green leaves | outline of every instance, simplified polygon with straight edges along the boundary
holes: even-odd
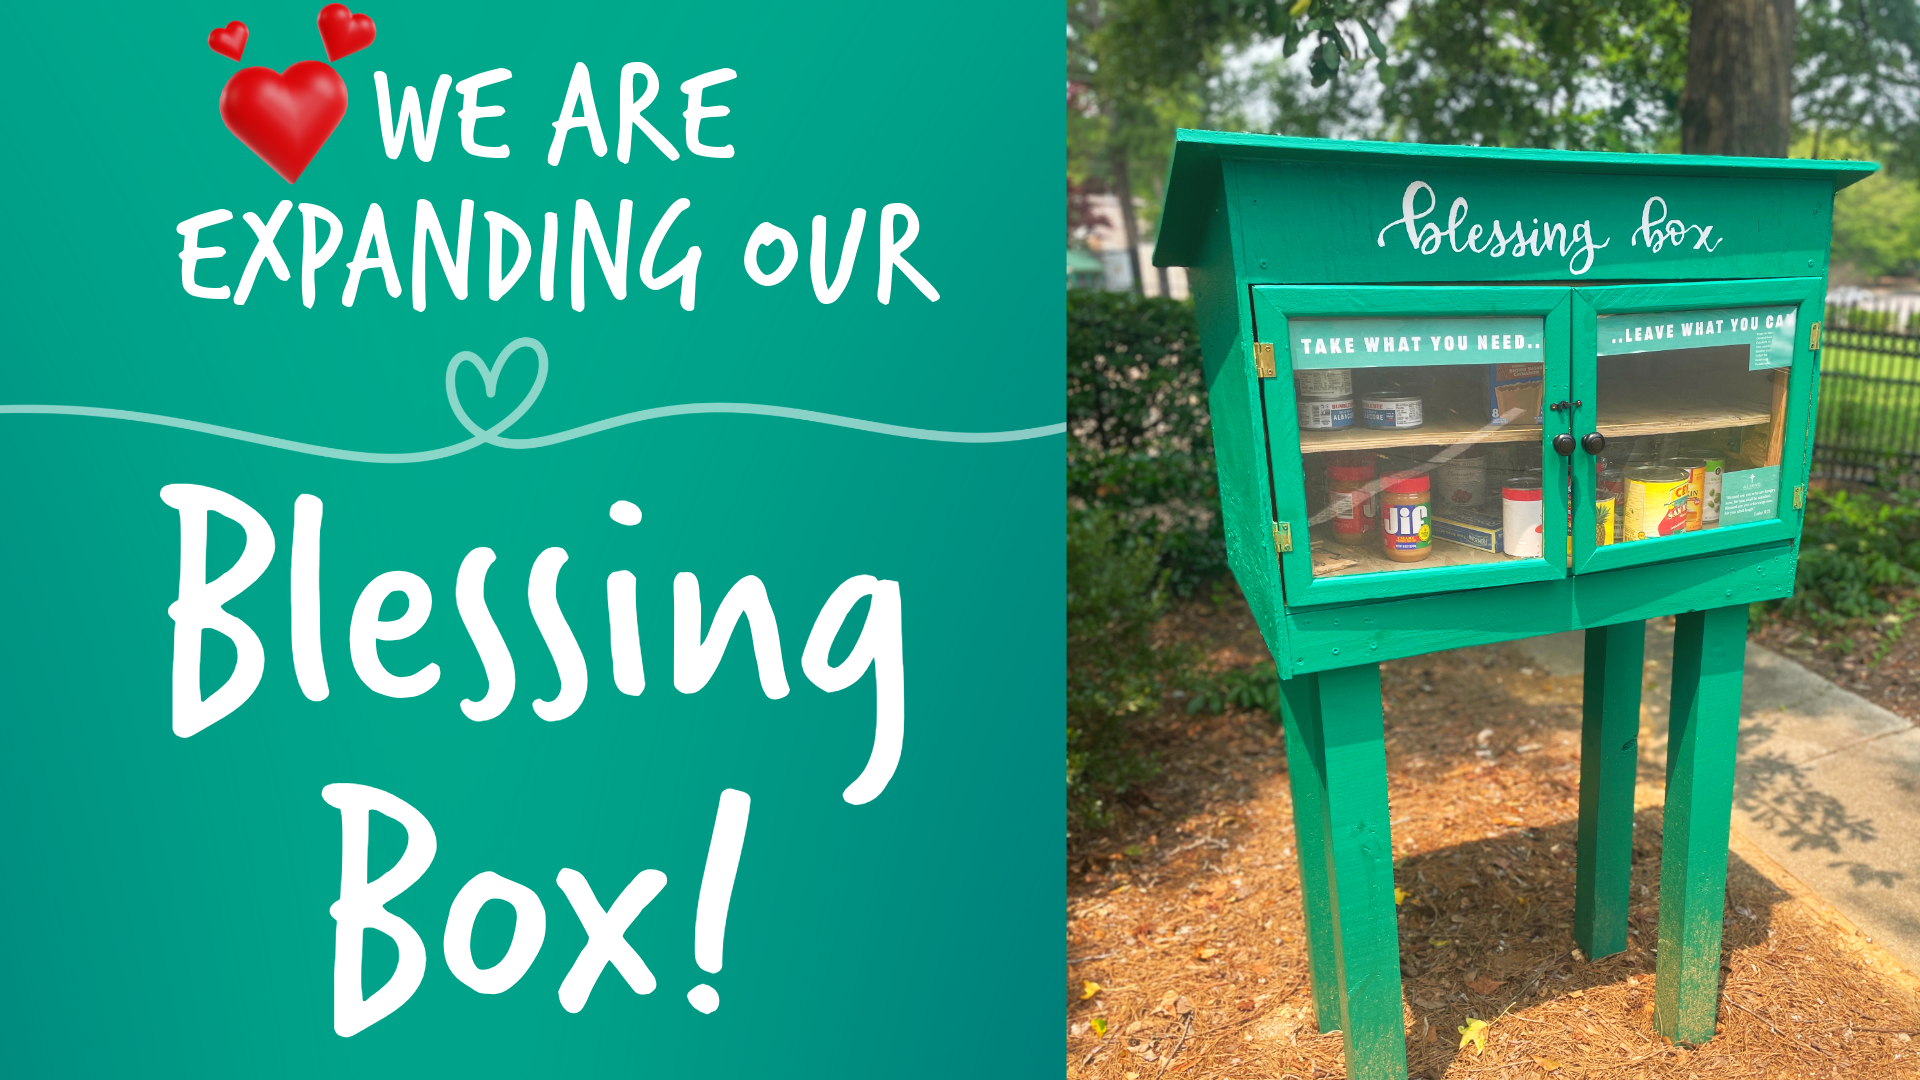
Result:
[[[1115,293],[1076,290],[1069,294],[1067,335],[1068,497],[1074,504],[1116,512],[1115,527],[1126,544],[1150,543],[1158,551],[1172,590],[1181,596],[1226,572],[1224,529],[1220,517],[1204,374],[1193,307],[1189,303]]]
[[[1595,150],[1648,151],[1677,149],[1677,109],[1686,74],[1688,6],[1680,0],[1623,0],[1602,5],[1573,0],[1545,0],[1524,4],[1462,5],[1436,0],[1412,0],[1393,27],[1394,68],[1381,67],[1383,119],[1409,141]]]
[[[1880,617],[1894,611],[1899,591],[1920,588],[1920,497],[1912,490],[1893,490],[1883,496],[1840,489],[1810,490],[1794,596],[1780,603],[1783,611],[1824,628],[1837,628],[1850,621]]]
[[[1280,691],[1277,670],[1271,663],[1260,663],[1250,667],[1230,669],[1217,673],[1203,673],[1195,677],[1187,688],[1190,698],[1187,710],[1189,714],[1222,714],[1230,708],[1265,710],[1277,723],[1280,715]]]
[[[1388,57],[1387,49],[1370,23],[1363,19],[1356,19],[1358,23],[1364,32],[1369,44],[1369,48],[1375,57],[1384,63]]]
[[[1152,627],[1166,611],[1165,573],[1157,567],[1158,549],[1149,543],[1126,543],[1111,511],[1069,510],[1066,535],[1067,757],[1068,828],[1100,828],[1111,818],[1105,800],[1157,772],[1156,764],[1136,751],[1128,738],[1128,722],[1155,709],[1174,666],[1183,658],[1176,651],[1155,649]]]

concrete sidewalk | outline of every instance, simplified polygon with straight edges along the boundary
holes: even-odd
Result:
[[[1777,653],[1750,642],[1747,651],[1732,828],[1793,874],[1909,969],[1920,974],[1920,727],[1837,686]],[[1671,621],[1648,622],[1641,733],[1640,778],[1655,785],[1664,781],[1673,635]],[[1573,632],[1516,643],[1554,675],[1581,675],[1585,634]]]

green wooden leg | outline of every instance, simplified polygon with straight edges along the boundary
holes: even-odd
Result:
[[[1312,995],[1318,1029],[1324,1033],[1345,1028],[1335,960],[1332,908],[1327,876],[1324,765],[1324,753],[1321,738],[1320,687],[1318,674],[1306,674],[1281,682],[1288,773],[1292,797]]]
[[[1320,673],[1319,680],[1327,876],[1332,915],[1337,986],[1343,1009],[1347,1076],[1352,1080],[1405,1080],[1407,1069],[1379,666],[1367,664]]]
[[[1625,951],[1627,929],[1639,714],[1644,653],[1644,620],[1586,630],[1584,698],[1574,926],[1576,943],[1590,958],[1597,959]]]
[[[1679,615],[1676,626],[1664,825],[1655,996],[1656,1030],[1676,1042],[1698,1044],[1713,1037],[1718,1008],[1720,959],[1728,845],[1747,620],[1745,604]]]

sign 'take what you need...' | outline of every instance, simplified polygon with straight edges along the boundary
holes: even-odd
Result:
[[[1059,845],[1061,316],[1053,187],[1055,27],[1019,4],[961,21],[888,7],[680,12],[621,5],[415,5],[365,12],[326,8],[123,8],[90,20],[82,43],[52,10],[20,14],[17,34],[82,50],[37,50],[7,68],[16,164],[1,183],[22,215],[4,275],[5,645],[7,922],[21,931],[10,954],[5,1033],[12,1062],[25,1075],[539,1075],[599,1066],[674,1075],[881,1074],[970,1072],[920,1052],[929,1012],[963,996],[1004,1004],[1014,1056],[1054,1055]],[[953,137],[985,115],[1035,117],[997,132],[995,155],[954,154]],[[979,889],[956,864],[983,858]]]

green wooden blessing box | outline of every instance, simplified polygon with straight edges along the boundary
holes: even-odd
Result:
[[[1176,139],[1155,263],[1187,267],[1199,318],[1230,563],[1279,667],[1318,1025],[1344,1032],[1349,1075],[1357,1080],[1407,1076],[1378,662],[1432,651],[1582,629],[1587,631],[1574,945],[1595,959],[1625,950],[1644,620],[1677,615],[1654,1014],[1664,1036],[1697,1044],[1714,1034],[1733,773],[1748,605],[1792,592],[1810,454],[1834,191],[1871,173],[1871,163],[1536,151],[1319,140],[1181,130]]]

